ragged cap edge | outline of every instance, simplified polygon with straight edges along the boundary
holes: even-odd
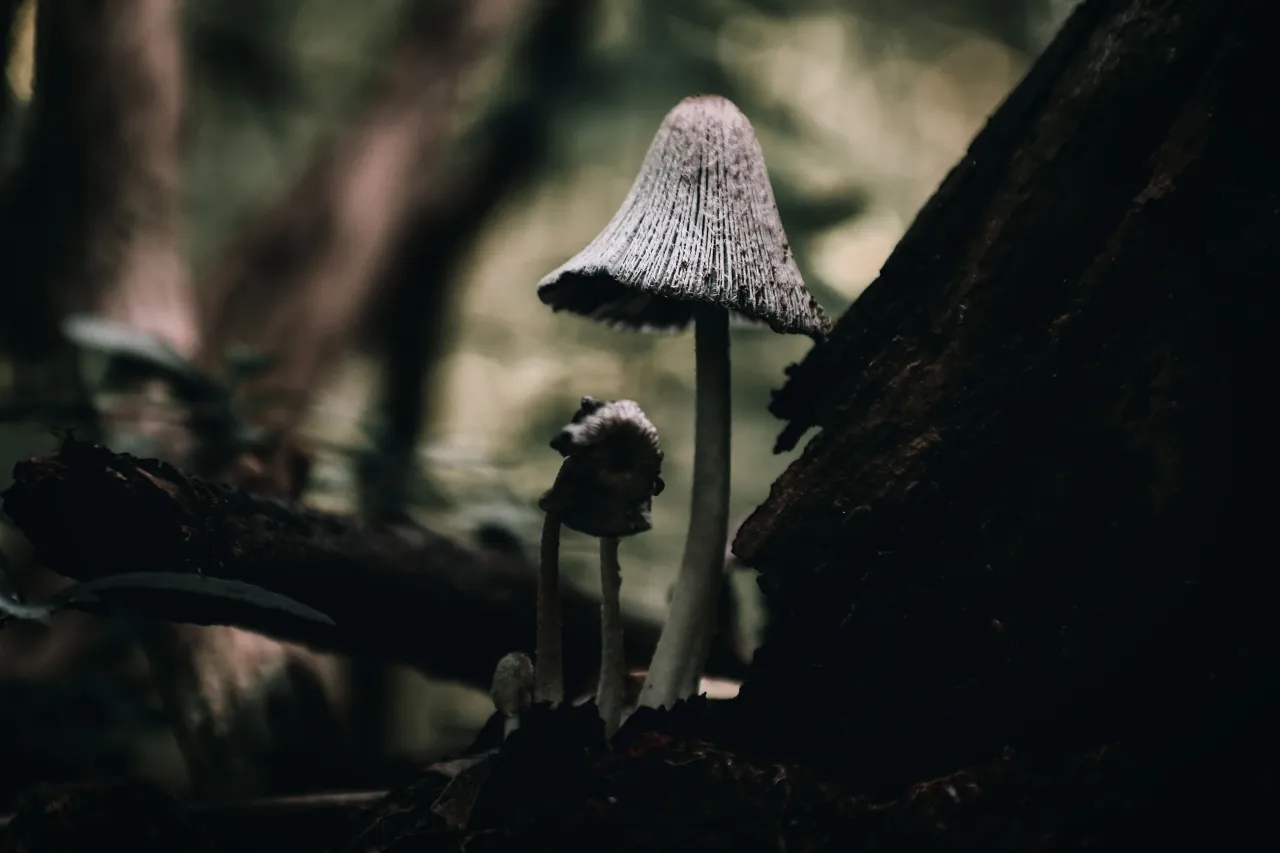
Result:
[[[803,282],[778,215],[763,155],[750,122],[728,99],[703,94],[683,100],[667,116],[655,136],[630,192],[607,226],[582,251],[544,278],[538,286],[539,299],[557,311],[566,310],[612,325],[641,330],[678,330],[688,325],[698,303],[716,306],[765,323],[778,332],[824,337],[831,324]]]
[[[558,515],[562,524],[571,529],[597,537],[624,537],[650,530],[651,499],[662,491],[661,467],[663,456],[657,431],[637,403],[631,400],[607,402],[585,396],[572,419],[549,444],[566,458],[554,484],[538,501],[544,511]]]
[[[566,457],[582,452],[607,441],[629,436],[636,440],[636,452],[640,455],[633,460],[636,465],[644,464],[660,466],[664,458],[656,428],[634,400],[603,401],[587,395],[581,398],[579,409],[571,420],[551,442],[550,446]]]

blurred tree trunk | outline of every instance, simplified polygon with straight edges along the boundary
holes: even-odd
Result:
[[[396,250],[381,286],[384,290],[377,323],[370,326],[386,367],[375,421],[382,432],[377,447],[362,469],[363,511],[372,516],[396,518],[407,510],[411,481],[417,472],[416,451],[427,415],[427,390],[445,341],[449,306],[459,268],[491,213],[507,198],[524,188],[544,162],[558,104],[575,86],[583,52],[600,5],[598,0],[545,0],[539,4],[515,57],[505,85],[515,93],[493,108],[436,194],[416,212]]]
[[[177,0],[63,0],[39,3],[36,81],[41,143],[52,143],[55,151],[31,153],[48,161],[42,174],[56,183],[40,187],[42,193],[72,199],[74,214],[61,224],[60,250],[49,272],[55,318],[73,311],[98,313],[161,337],[185,355],[194,354],[198,343],[198,326],[182,251],[181,202],[183,71]]]
[[[228,248],[202,288],[206,337],[203,358],[212,370],[228,343],[243,342],[260,346],[273,357],[272,367],[246,390],[269,404],[262,422],[288,436],[295,432],[317,387],[353,339],[414,212],[435,195],[443,179],[443,156],[455,132],[464,77],[522,17],[526,3],[498,0],[440,3],[418,9],[403,48],[396,57],[370,109],[318,158],[284,198],[267,208]]]

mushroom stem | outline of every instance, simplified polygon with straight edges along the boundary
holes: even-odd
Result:
[[[564,699],[563,679],[562,626],[560,606],[559,578],[560,516],[555,512],[546,512],[541,541],[540,569],[537,591],[537,621],[534,702],[547,702],[558,706]]]
[[[527,655],[520,652],[512,652],[501,658],[495,668],[491,689],[491,695],[496,709],[504,718],[504,739],[520,728],[520,715],[530,707],[534,676],[534,667]]]
[[[709,652],[715,624],[716,604],[724,567],[724,553],[728,532],[731,432],[729,330],[729,312],[722,307],[704,306],[695,315],[696,398],[694,468],[690,522],[681,566],[674,587],[671,605],[643,687],[641,704],[653,708],[668,707],[696,693]]]
[[[598,707],[605,726],[605,738],[612,738],[622,723],[626,673],[623,627],[620,606],[621,571],[618,559],[619,540],[615,537],[601,537],[600,542],[600,564],[602,597],[601,618],[602,632],[601,665],[597,698]]]

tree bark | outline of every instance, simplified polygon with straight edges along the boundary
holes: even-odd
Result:
[[[163,594],[130,597],[127,604],[150,616],[195,624],[229,624],[328,650],[417,666],[430,675],[488,690],[495,662],[510,650],[534,651],[536,574],[523,558],[508,552],[473,550],[418,526],[369,524],[260,497],[187,476],[166,463],[120,455],[92,445],[70,442],[53,458],[19,463],[14,470],[14,485],[3,494],[4,510],[34,546],[36,559],[58,574],[82,580],[123,571],[194,572],[248,582],[287,595],[328,615],[337,624],[329,626],[220,601]],[[566,685],[575,692],[585,689],[598,673],[600,624],[599,598],[574,589],[564,590]],[[628,663],[643,667],[655,645],[661,625],[651,619],[628,618],[626,628]],[[739,677],[746,666],[726,648],[714,658],[709,675]]]
[[[741,695],[741,711],[787,755],[804,756],[866,790],[890,790],[1015,746],[1050,755],[1119,740],[1143,760],[1185,762],[1212,732],[1259,721],[1258,679],[1275,676],[1276,650],[1247,548],[1264,549],[1259,503],[1237,484],[1242,460],[1271,458],[1245,425],[1261,422],[1260,396],[1238,372],[1263,356],[1263,300],[1280,274],[1280,192],[1273,92],[1253,94],[1273,50],[1261,3],[1248,0],[1088,0],[988,124],[904,237],[876,280],[842,318],[828,341],[795,367],[771,409],[788,422],[778,448],[791,449],[811,426],[821,429],[736,537],[735,553],[760,570],[771,616],[767,637]],[[1275,738],[1252,728],[1259,749]]]

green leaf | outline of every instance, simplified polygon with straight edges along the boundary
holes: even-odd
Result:
[[[108,591],[141,590],[190,594],[233,601],[260,609],[283,612],[296,617],[328,625],[335,624],[328,615],[288,597],[245,582],[182,572],[134,572],[106,576],[70,587],[44,602],[25,604],[0,594],[0,610],[15,618],[43,620],[75,602],[96,599],[96,593]]]

